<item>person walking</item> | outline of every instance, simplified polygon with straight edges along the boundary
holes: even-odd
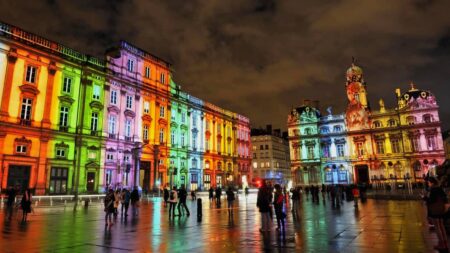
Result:
[[[186,190],[184,184],[182,184],[180,190],[179,188],[178,194],[179,200],[177,208],[178,210],[179,215],[182,216],[184,212],[184,211],[182,212],[180,211],[184,209],[186,211],[186,215],[189,216],[190,216],[190,213],[188,208],[186,204],[187,196],[188,195]]]
[[[15,189],[11,186],[10,186],[6,192],[7,196],[6,209],[6,217],[4,217],[8,220],[11,220],[12,218],[16,196],[17,193]]]
[[[297,187],[296,187],[292,189],[292,198],[291,196],[292,202],[292,211],[293,213],[297,213],[299,207],[300,195],[300,189]]]
[[[269,232],[270,230],[270,223],[271,201],[271,196],[272,194],[269,187],[267,185],[265,181],[263,181],[263,186],[259,189],[257,197],[257,206],[259,209],[260,214],[261,212],[262,223],[262,227],[259,232]]]
[[[108,192],[105,197],[104,202],[105,220],[105,226],[111,226],[113,225],[112,216],[114,213],[115,207],[114,209],[115,195],[113,189],[109,189]]]
[[[31,213],[32,209],[31,207],[32,199],[31,189],[27,188],[23,194],[21,202],[21,207],[23,212],[22,221],[22,222],[26,222],[28,214]]]
[[[227,199],[227,203],[228,213],[229,217],[233,216],[233,204],[235,199],[235,195],[233,190],[231,186],[229,186],[227,192],[226,190]]]
[[[354,184],[352,191],[354,202],[354,207],[357,208],[358,208],[358,201],[360,194],[360,192],[357,186],[355,185]]]
[[[196,200],[196,192],[193,190],[191,190],[191,200],[194,201]]]
[[[168,202],[169,198],[169,193],[170,195],[169,190],[167,186],[165,188],[164,186],[163,195],[164,203],[164,207],[167,207]]]
[[[121,202],[121,193],[119,189],[117,189],[114,193],[114,218],[117,218],[118,212],[118,208]]]
[[[140,197],[139,193],[138,188],[137,186],[134,186],[133,190],[130,195],[130,199],[132,208],[133,216],[137,216],[138,214],[139,203]]]
[[[214,191],[213,187],[210,187],[209,190],[209,201],[212,202],[214,198]]]
[[[447,195],[439,184],[436,178],[432,177],[428,178],[429,190],[429,195],[424,197],[427,205],[428,216],[431,220],[435,227],[438,238],[438,244],[434,247],[436,250],[448,252],[448,244],[446,232],[443,219],[446,211],[445,205],[447,202]]]
[[[275,192],[274,201],[273,203],[276,217],[277,223],[277,229],[278,231],[285,230],[285,220],[284,222],[285,216],[285,212],[284,214],[283,209],[284,197],[281,188],[282,187],[278,184],[275,184]]]
[[[177,190],[176,186],[173,186],[172,190],[170,191],[169,200],[168,199],[169,205],[169,218],[177,216],[175,214],[175,209],[178,201],[178,197]]]
[[[128,216],[128,212],[130,200],[130,196],[131,194],[129,190],[125,188],[122,190],[121,199],[121,216],[125,216],[126,217]]]

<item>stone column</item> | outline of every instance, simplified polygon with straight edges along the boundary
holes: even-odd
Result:
[[[10,52],[8,53],[7,60],[6,74],[5,76],[4,87],[0,111],[0,120],[4,121],[9,119],[9,106],[10,98],[12,87],[12,83],[14,71],[15,64],[17,59],[17,56],[16,49],[11,48]]]
[[[48,146],[49,136],[43,135],[40,139],[39,159],[37,172],[36,189],[35,188],[36,195],[43,195],[45,194],[46,186],[47,178],[46,180],[47,174],[47,158],[46,156],[48,152]]]

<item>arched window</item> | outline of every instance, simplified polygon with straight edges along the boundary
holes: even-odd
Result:
[[[311,128],[306,128],[305,131],[306,136],[307,135],[311,135],[312,133]]]
[[[433,116],[430,114],[426,114],[424,115],[423,116],[423,123],[429,123],[433,122]]]
[[[333,127],[333,131],[336,132],[341,132],[342,131],[342,127],[339,125],[337,125]]]
[[[390,119],[388,122],[388,126],[391,127],[395,127],[397,125],[395,120],[394,119]]]
[[[408,116],[407,118],[406,116],[406,121],[408,125],[414,125],[416,121],[416,120],[414,116]]]
[[[382,123],[379,121],[375,121],[374,123],[374,127],[377,128],[378,128],[382,127]]]
[[[322,127],[320,130],[321,133],[324,134],[328,134],[329,132],[329,128],[327,127]]]

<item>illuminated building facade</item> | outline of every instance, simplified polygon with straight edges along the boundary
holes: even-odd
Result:
[[[253,181],[256,182],[263,179],[272,181],[280,184],[287,185],[291,179],[289,152],[289,147],[287,139],[287,133],[282,134],[280,129],[276,129],[272,130],[272,126],[268,125],[265,129],[252,129],[251,133],[252,151],[253,158],[252,161],[252,167]]]
[[[291,153],[291,170],[297,184],[309,184],[326,183],[331,184],[393,182],[408,180],[415,181],[420,181],[426,173],[435,173],[435,166],[442,163],[445,157],[437,103],[434,95],[429,91],[417,89],[412,83],[409,90],[403,93],[396,89],[397,105],[395,109],[385,109],[384,100],[379,100],[379,110],[372,110],[369,106],[367,96],[367,89],[361,68],[353,64],[346,72],[346,85],[348,104],[345,114],[332,115],[330,108],[327,116],[322,116],[318,110],[318,106],[313,106],[307,101],[303,106],[293,109],[288,117],[289,140]]]
[[[207,103],[184,92],[172,79],[171,64],[124,41],[106,52],[105,60],[92,57],[7,24],[0,23],[0,163],[0,188],[4,190],[8,186],[18,186],[35,189],[36,194],[98,193],[109,187],[130,187],[139,184],[146,192],[163,186],[185,184],[190,190],[219,185],[242,185],[242,179],[251,176],[248,172],[250,161],[250,134],[248,118]],[[215,177],[204,178],[207,174]],[[209,164],[206,169],[206,156]]]

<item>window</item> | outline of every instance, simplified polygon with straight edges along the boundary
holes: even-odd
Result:
[[[161,73],[160,77],[160,81],[161,83],[165,84],[165,74],[163,73]]]
[[[377,128],[383,127],[382,126],[382,125],[380,121],[375,121],[374,123],[374,127]]]
[[[333,131],[336,132],[341,132],[342,131],[342,127],[339,125],[337,125],[333,127]]]
[[[266,167],[269,168],[270,166],[270,162],[266,162]]]
[[[391,127],[395,127],[396,125],[396,121],[392,119],[391,118],[388,122],[388,126]]]
[[[428,150],[435,150],[436,148],[436,137],[432,135],[428,135],[430,136],[426,136],[426,138]]]
[[[34,84],[36,80],[36,76],[37,68],[33,66],[27,66],[26,79],[24,80],[28,83],[32,83]]]
[[[52,194],[66,194],[67,192],[68,171],[68,169],[66,168],[58,168],[52,167],[51,170],[50,179],[49,192]]]
[[[114,115],[109,115],[108,124],[108,129],[109,134],[115,134],[116,132],[116,116]]]
[[[16,148],[16,153],[21,154],[26,154],[27,152],[27,146],[25,145],[17,145]]]
[[[63,85],[62,90],[64,93],[71,93],[71,89],[72,79],[68,77],[64,77],[63,81]]]
[[[145,101],[144,104],[144,112],[145,114],[149,114],[150,112],[150,103],[147,101]]]
[[[143,138],[144,140],[148,140],[149,128],[150,127],[146,124],[145,126],[144,124],[143,131]]]
[[[314,147],[312,146],[308,146],[307,149],[307,159],[314,159]]]
[[[266,151],[267,150],[269,149],[269,145],[266,144],[265,147]]]
[[[424,114],[426,115],[423,115],[423,122],[425,123],[429,123],[433,122],[433,118],[432,115],[428,114]]]
[[[265,166],[264,162],[261,162],[260,165],[261,168],[264,168]]]
[[[399,139],[392,139],[391,141],[392,153],[399,153],[401,152],[400,148],[400,144]]]
[[[150,78],[151,72],[151,70],[149,66],[146,66],[145,69],[145,76],[146,78]]]
[[[192,124],[194,128],[197,126],[197,117],[195,114],[192,118],[192,123],[194,124]]]
[[[416,120],[414,116],[408,116],[406,119],[407,124],[410,125],[414,125]]]
[[[129,95],[127,95],[126,98],[126,108],[128,109],[132,109],[133,97]]]
[[[130,156],[128,155],[124,155],[124,161],[125,163],[129,163],[130,161]]]
[[[57,147],[56,150],[56,157],[59,158],[65,158],[66,156],[66,150],[65,148]]]
[[[130,59],[128,59],[127,64],[127,69],[129,72],[133,72],[134,70],[134,60]]]
[[[329,133],[329,128],[328,127],[324,127],[320,129],[320,130],[322,134],[326,134]]]
[[[253,162],[253,168],[257,169],[255,168],[259,167],[257,166],[257,162]]]
[[[113,154],[109,153],[107,155],[107,160],[109,161],[113,161],[114,159],[114,158]]]
[[[91,131],[97,131],[98,119],[98,113],[96,112],[92,112],[91,117],[91,125],[90,127]]]
[[[131,131],[132,125],[131,120],[126,120],[125,123],[125,136],[127,137],[131,137]]]
[[[197,159],[193,159],[192,162],[192,168],[197,168]]]
[[[329,158],[330,156],[330,145],[326,144],[325,143],[322,147],[322,151],[323,157]]]
[[[117,105],[117,91],[115,90],[111,90],[110,97],[110,103],[114,105]]]
[[[160,106],[160,117],[164,118],[165,116],[165,107],[164,106]]]
[[[192,141],[192,145],[194,150],[198,149],[197,148],[197,137],[198,136],[194,135]]]
[[[164,130],[162,127],[159,132],[159,141],[160,143],[164,143]]]
[[[208,152],[209,151],[209,147],[210,149],[209,144],[210,143],[209,139],[206,139],[205,142],[205,148]]]
[[[380,141],[376,141],[376,146],[377,154],[384,154],[385,152],[384,145],[384,141],[382,140],[378,140]]]
[[[260,145],[260,150],[264,150],[264,145]]]
[[[68,120],[69,108],[65,106],[62,106],[60,109],[60,117],[59,126],[63,127],[67,127],[68,125]]]
[[[186,123],[186,114],[184,111],[181,115],[181,119],[182,123]]]
[[[337,144],[336,147],[337,151],[337,155],[338,157],[342,157],[345,156],[344,149],[344,144]]]
[[[210,163],[211,162],[207,161],[205,163],[205,169],[210,169]]]
[[[414,136],[412,138],[411,136],[410,142],[411,144],[411,148],[413,152],[416,151],[420,151],[420,143],[419,138],[418,136]]]
[[[175,130],[172,130],[171,133],[171,143],[173,146],[176,145],[175,140]]]
[[[358,142],[357,144],[356,142],[357,151],[357,155],[359,156],[363,156],[365,152],[364,151],[364,146],[362,142]]]
[[[183,131],[181,134],[181,138],[180,143],[183,148],[185,145],[185,134]]]
[[[306,128],[305,131],[306,136],[307,135],[311,135],[312,132],[310,128]]]
[[[99,100],[100,98],[100,86],[96,85],[94,85],[93,88],[93,99]]]
[[[23,98],[22,102],[21,113],[21,120],[25,120],[27,121],[31,120],[32,104],[32,99],[27,98]]]

